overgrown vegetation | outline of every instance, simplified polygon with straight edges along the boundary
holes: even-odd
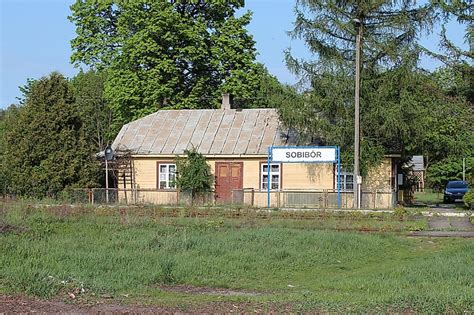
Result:
[[[75,103],[75,96],[72,86],[66,78],[58,73],[53,73],[38,80],[30,81],[24,89],[23,106],[10,108],[2,124],[4,129],[1,135],[2,143],[0,173],[4,174],[1,179],[4,192],[21,195],[39,197],[54,196],[69,187],[93,187],[99,185],[100,175],[99,164],[95,161],[96,145],[91,145],[81,111],[85,110]]]
[[[363,312],[377,310],[381,312],[450,312],[459,313],[472,311],[473,242],[463,239],[415,239],[392,233],[389,226],[401,223],[411,224],[416,221],[379,214],[374,218],[357,215],[334,216],[322,213],[324,219],[301,220],[311,214],[286,212],[256,212],[243,209],[223,210],[132,208],[119,211],[113,208],[36,208],[15,204],[9,206],[3,214],[3,222],[24,228],[18,232],[2,234],[0,238],[0,291],[48,297],[58,294],[67,298],[69,292],[76,292],[77,299],[92,300],[100,296],[110,296],[119,301],[173,305],[185,305],[215,301],[245,301],[251,303],[289,305],[293,311]],[[202,294],[170,293],[160,287],[165,284],[231,289],[261,293],[254,296],[217,296]],[[366,234],[318,229],[318,226],[335,227],[342,222],[352,227],[360,222],[386,228],[385,232]],[[412,230],[407,224],[401,230]]]
[[[246,12],[239,16],[235,11],[244,9],[244,1],[235,0],[226,2],[178,1],[147,1],[137,2],[111,1],[98,4],[88,1],[76,1],[71,7],[70,21],[77,27],[77,35],[71,42],[73,53],[70,60],[77,66],[85,65],[89,67],[108,70],[105,93],[114,111],[114,123],[115,131],[119,130],[123,124],[161,109],[204,108],[215,108],[219,106],[222,93],[230,93],[240,98],[255,98],[260,85],[260,80],[269,75],[262,65],[256,62],[257,53],[254,40],[245,27],[251,22],[251,12]]]
[[[354,1],[336,2],[329,0],[296,1],[294,26],[291,36],[303,40],[314,58],[301,60],[287,51],[286,58],[289,69],[300,77],[304,96],[281,102],[280,115],[287,125],[297,129],[306,141],[322,145],[339,145],[342,149],[344,163],[351,165],[354,139],[354,85],[355,41],[358,28],[353,21],[359,21],[362,34],[361,111],[361,166],[364,174],[370,166],[379,163],[382,155],[396,152],[402,155],[402,162],[408,160],[413,155],[423,155],[429,165],[449,159],[468,157],[474,155],[474,131],[471,122],[474,118],[471,87],[473,78],[472,63],[462,62],[462,70],[458,64],[460,53],[454,54],[455,47],[451,46],[448,54],[443,59],[447,66],[431,73],[420,67],[421,54],[419,40],[421,34],[429,34],[443,13],[447,16],[443,23],[453,16],[462,17],[458,23],[466,23],[470,6],[464,1],[436,1],[419,3],[414,1]],[[472,52],[463,54],[464,59],[472,58]],[[472,27],[470,27],[466,37],[472,39]],[[443,38],[444,48],[450,42]]]
[[[184,192],[189,192],[191,196],[191,202],[194,202],[195,198],[209,192],[212,191],[213,179],[210,167],[207,163],[205,157],[194,148],[184,151],[185,157],[176,156],[177,175],[176,182],[179,189]]]

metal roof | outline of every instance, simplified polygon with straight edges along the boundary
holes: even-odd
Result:
[[[194,147],[202,154],[223,155],[238,155],[267,154],[268,147],[274,145],[285,145],[287,137],[281,135],[277,111],[273,109],[245,109],[241,110],[229,109],[216,109],[194,110],[162,110],[124,125],[112,145],[113,150],[130,150],[133,154],[170,155],[183,154],[184,150]]]
[[[419,155],[414,155],[416,156],[412,156],[411,161],[412,162],[408,164],[411,165],[412,165],[414,171],[419,171],[424,170],[424,163],[423,156]]]

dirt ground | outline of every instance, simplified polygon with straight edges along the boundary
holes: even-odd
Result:
[[[102,314],[154,314],[158,313],[163,314],[181,314],[210,313],[267,313],[292,311],[286,307],[276,309],[272,307],[265,306],[254,303],[215,302],[206,304],[187,307],[166,307],[158,306],[126,305],[118,304],[111,300],[97,302],[93,304],[67,303],[59,299],[53,299],[47,300],[17,295],[10,295],[0,294],[0,314],[38,313]]]

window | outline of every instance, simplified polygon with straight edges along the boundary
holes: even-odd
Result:
[[[175,188],[176,176],[176,165],[174,164],[159,164],[159,189],[173,189]]]
[[[340,187],[342,191],[348,191],[353,190],[353,179],[354,181],[353,172],[341,171],[340,178]],[[335,185],[336,185],[335,189],[337,189],[337,172],[336,174]]]
[[[270,166],[270,184],[271,182],[270,188],[272,189],[279,190],[280,188],[280,179],[281,177],[280,164],[271,163]],[[260,180],[261,184],[261,189],[263,190],[267,190],[268,188],[268,165],[267,163],[263,164],[262,162],[261,167],[261,176]]]

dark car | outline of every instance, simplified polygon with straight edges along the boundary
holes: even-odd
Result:
[[[459,199],[463,200],[462,199],[464,195],[469,189],[467,182],[463,181],[449,181],[446,186],[445,190],[444,191],[444,197],[443,199],[445,203],[457,201],[455,200]]]

